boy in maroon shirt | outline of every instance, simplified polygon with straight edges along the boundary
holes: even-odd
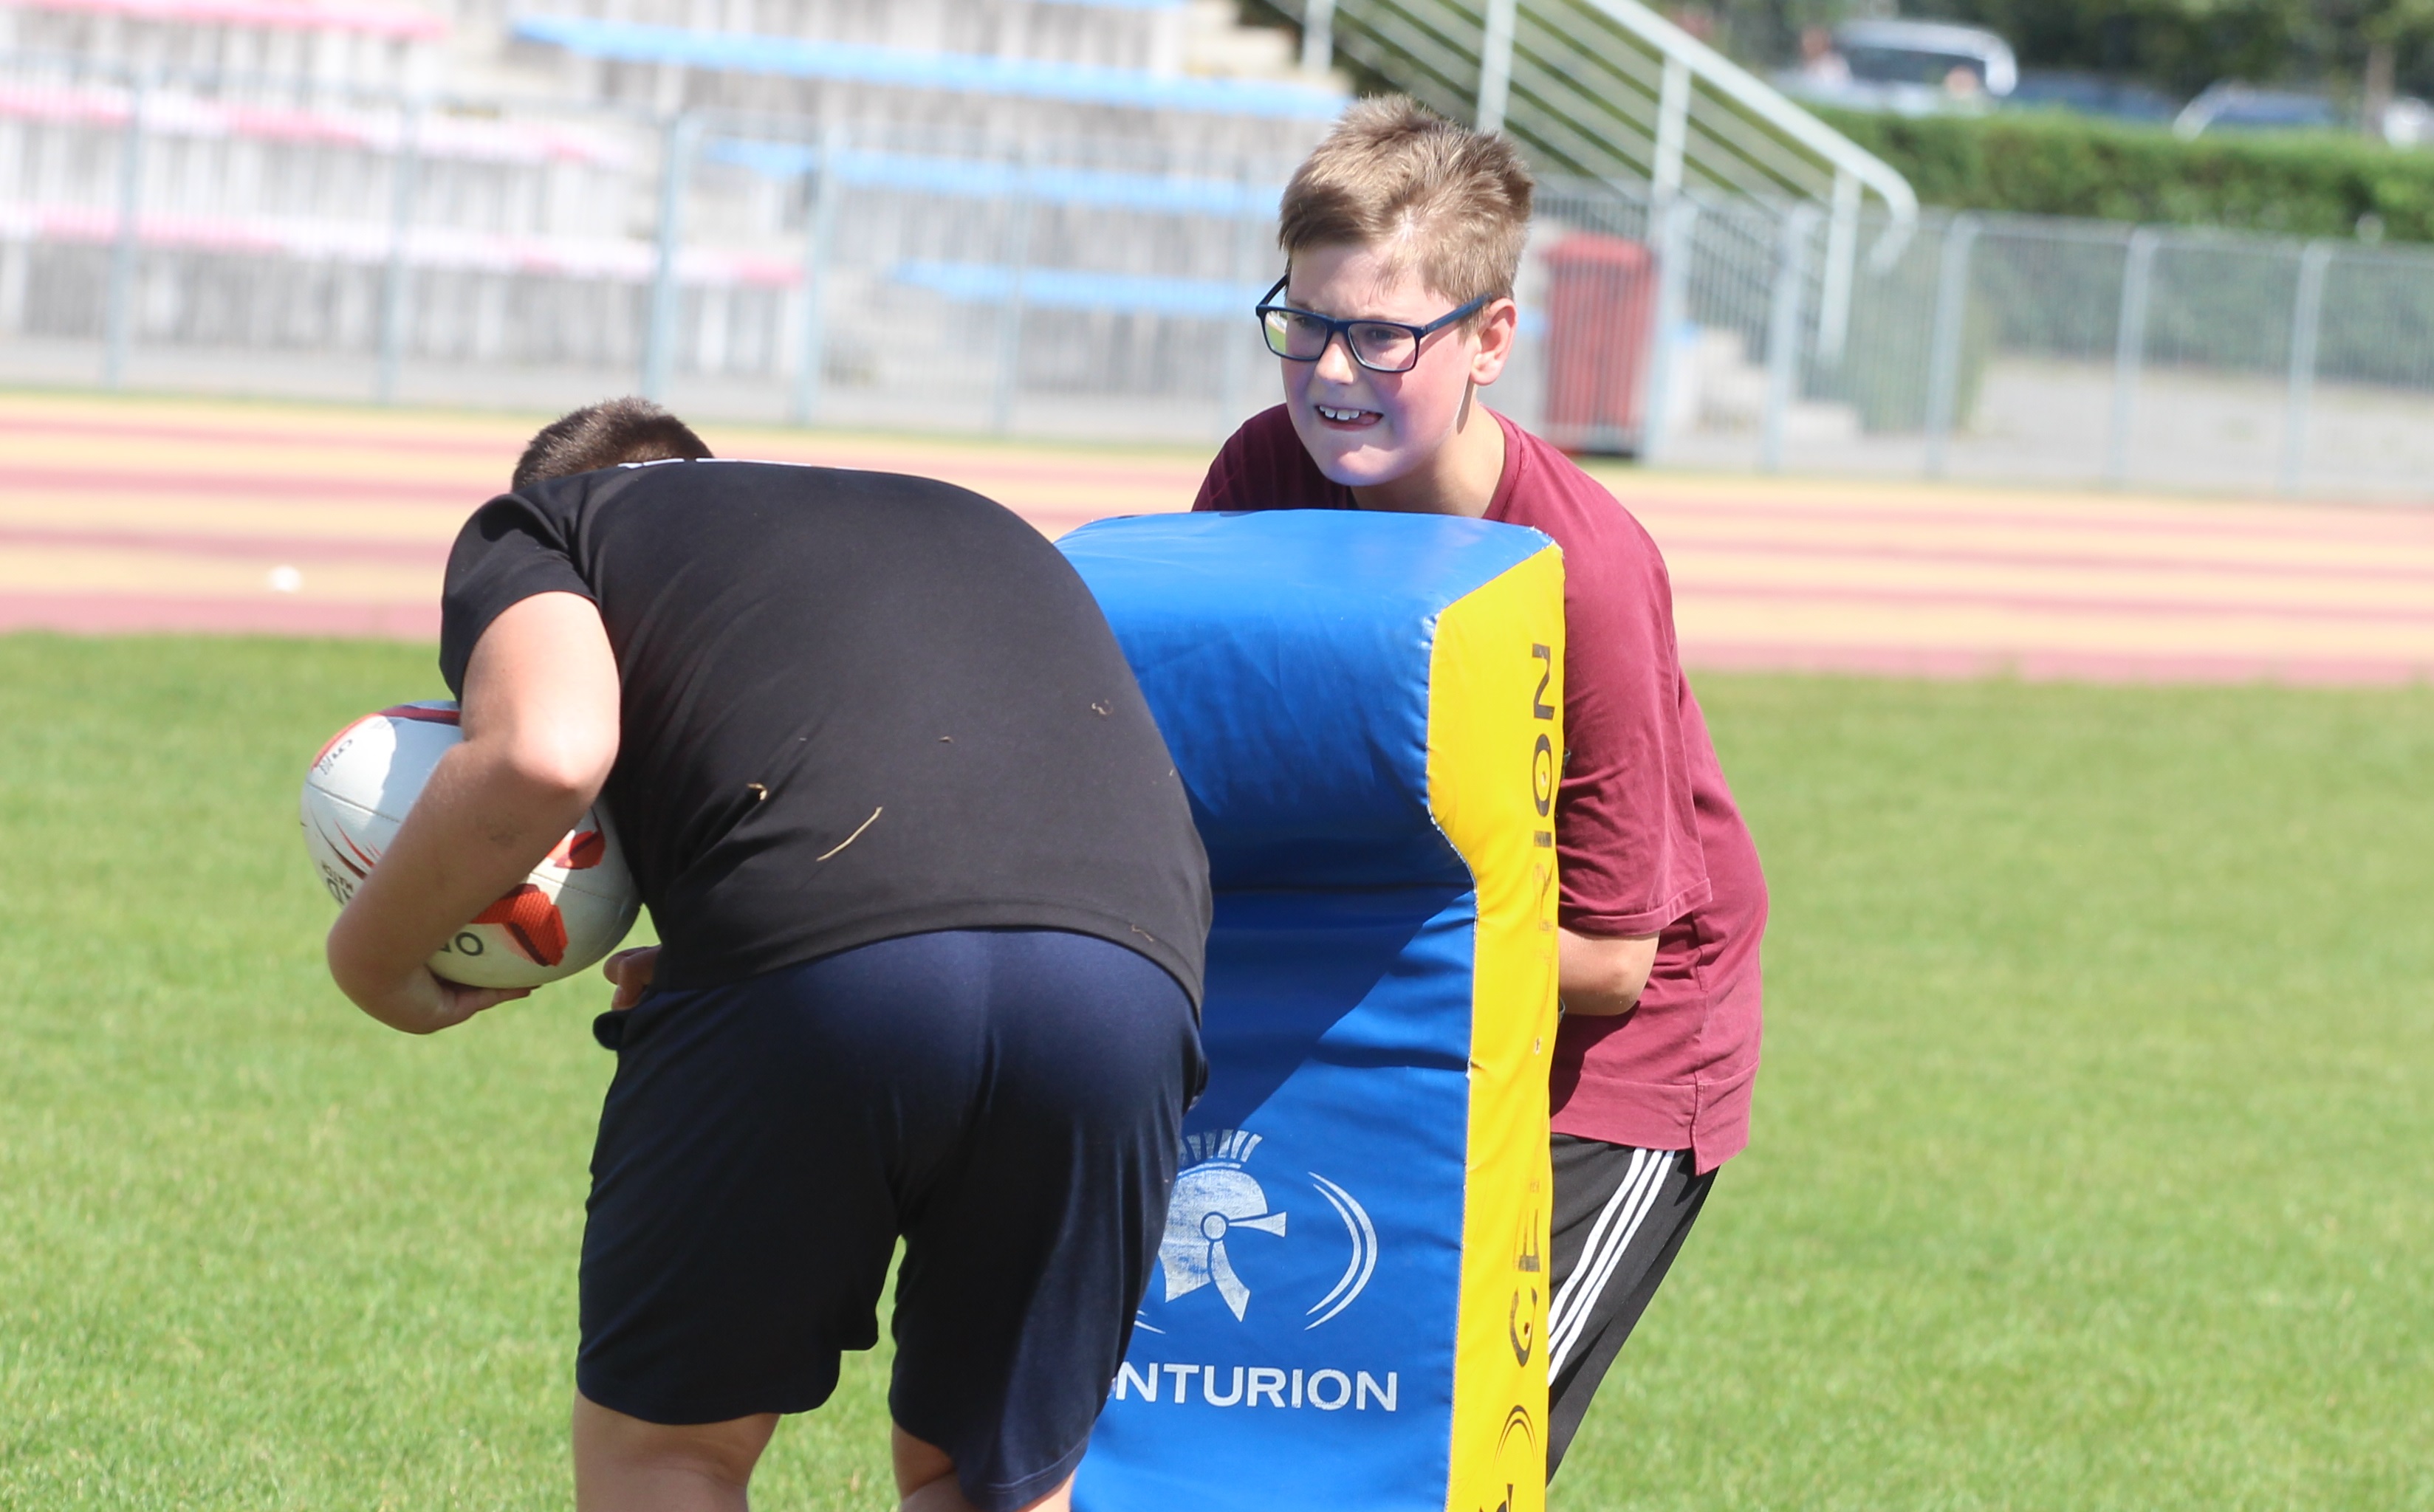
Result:
[[[1511,293],[1530,214],[1533,181],[1511,146],[1391,96],[1357,104],[1297,171],[1284,194],[1278,235],[1290,270],[1259,308],[1264,335],[1280,361],[1286,402],[1248,420],[1211,463],[1195,509],[1361,508],[1462,515],[1536,528],[1563,548],[1566,572],[1566,760],[1555,816],[1560,878],[1559,990],[1565,1009],[1552,1068],[1553,1292],[1549,1328],[1551,1479],[1606,1371],[1675,1256],[1723,1163],[1744,1147],[1759,1044],[1759,945],[1768,906],[1760,867],[1678,661],[1667,569],[1653,540],[1613,497],[1551,447],[1480,404],[1478,390],[1499,378],[1512,352],[1517,314]]]

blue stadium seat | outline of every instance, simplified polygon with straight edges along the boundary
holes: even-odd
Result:
[[[994,199],[1019,194],[1043,203],[1226,217],[1273,215],[1284,185],[1202,177],[1131,173],[1020,163],[999,160],[939,157],[847,148],[839,151],[834,166],[838,181],[848,185],[886,187],[944,196]],[[792,178],[819,169],[823,149],[808,144],[720,137],[706,144],[703,157],[772,177]]]
[[[1219,319],[1248,318],[1266,284],[1237,284],[1226,280],[1134,275],[1085,269],[1037,267],[1023,269],[989,264],[907,261],[889,270],[893,281],[935,292],[951,300],[996,305],[1012,299],[1020,272],[1021,298],[1027,307]]]
[[[1344,109],[1345,96],[1329,89],[1260,81],[1161,75],[1140,70],[974,54],[937,52],[766,34],[697,31],[681,27],[565,16],[526,16],[511,23],[511,35],[517,41],[561,47],[572,54],[615,61],[677,65],[711,71],[874,84],[902,88],[1053,100],[1079,104],[1277,119],[1330,120]]]

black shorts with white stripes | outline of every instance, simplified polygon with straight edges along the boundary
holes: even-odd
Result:
[[[1598,1387],[1670,1267],[1712,1186],[1715,1171],[1695,1175],[1691,1152],[1644,1149],[1558,1134],[1551,1137],[1554,1197],[1552,1286],[1547,1346],[1551,1379],[1548,1475],[1552,1480]]]

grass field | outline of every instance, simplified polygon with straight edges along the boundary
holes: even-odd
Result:
[[[1733,1164],[1557,1487],[1557,1507],[2434,1507],[2434,692],[2151,688],[1711,676],[1700,686],[1774,884],[1767,1051],[1753,1149]],[[597,988],[560,988],[429,1042],[396,1036],[355,1014],[321,978],[317,945],[332,910],[308,875],[293,824],[295,783],[322,736],[367,706],[437,690],[428,651],[375,644],[0,637],[0,913],[11,949],[0,1007],[0,1507],[356,1508],[561,1506],[575,1259],[590,1129],[610,1065],[586,1032]],[[784,1428],[758,1489],[762,1507],[884,1507],[883,1359],[857,1357],[832,1407]]]

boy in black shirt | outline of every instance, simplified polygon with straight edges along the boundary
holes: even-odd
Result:
[[[735,1507],[779,1414],[817,1407],[835,1387],[839,1351],[876,1343],[875,1304],[900,1233],[893,1412],[898,1479],[907,1508],[1061,1508],[1158,1248],[1182,1111],[1203,1074],[1194,1025],[1208,906],[1205,863],[1178,779],[1123,656],[1079,577],[1031,526],[980,496],[924,479],[714,460],[674,417],[633,400],[575,413],[536,436],[509,493],[469,520],[448,565],[441,658],[465,733],[330,936],[333,977],[371,1015],[414,1033],[446,1028],[513,995],[440,982],[421,963],[465,920],[521,878],[596,796],[605,797],[664,949],[610,962],[622,1007],[594,1027],[620,1060],[602,1116],[584,1249],[574,1447],[580,1508]]]

